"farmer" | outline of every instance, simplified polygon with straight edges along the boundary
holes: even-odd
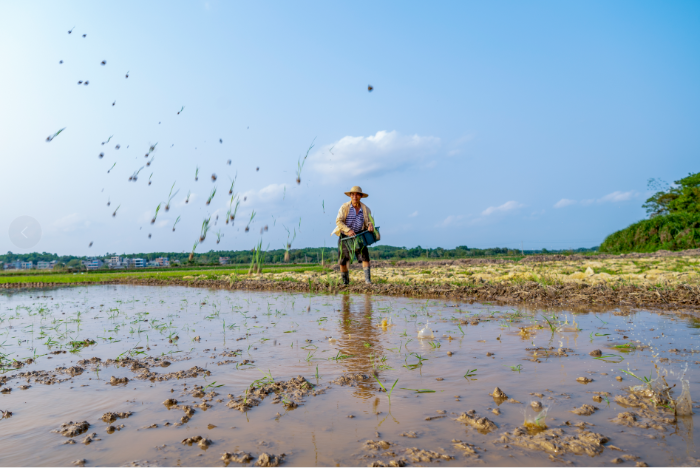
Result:
[[[352,200],[341,205],[336,220],[336,227],[332,234],[339,235],[339,263],[342,281],[345,285],[349,285],[349,270],[348,263],[351,259],[353,245],[351,241],[343,241],[345,238],[354,236],[358,233],[365,230],[374,232],[374,225],[370,222],[371,216],[371,211],[366,205],[360,202],[361,199],[368,197],[359,186],[354,186],[350,191],[344,193]],[[362,262],[365,276],[365,282],[371,285],[370,262],[369,254],[367,246],[363,245],[354,252],[357,259]]]

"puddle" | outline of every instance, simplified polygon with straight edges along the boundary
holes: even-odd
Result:
[[[700,437],[693,429],[698,412],[700,322],[695,316],[641,311],[573,314],[480,304],[375,296],[297,294],[112,285],[53,289],[4,291],[0,297],[0,351],[3,357],[0,379],[0,424],[3,442],[1,466],[187,465],[224,466],[256,465],[460,466],[478,464],[506,466],[579,464],[588,465],[697,465],[696,445]],[[674,400],[683,404],[683,415],[673,416]]]

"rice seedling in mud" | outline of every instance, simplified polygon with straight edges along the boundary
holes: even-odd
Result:
[[[314,145],[315,137],[303,158],[301,157],[299,158],[298,163],[296,174],[296,180],[297,184],[301,184],[301,173],[309,153],[314,146]]]

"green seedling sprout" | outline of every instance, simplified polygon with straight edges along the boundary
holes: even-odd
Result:
[[[188,204],[189,202],[190,197],[191,195],[191,191],[188,190],[188,192],[187,196],[185,200],[185,203]]]
[[[509,367],[512,371],[516,371],[520,373],[521,369],[522,371],[522,366],[523,365],[519,364],[515,366],[506,366]]]
[[[375,380],[376,380],[387,395],[389,400],[389,405],[391,402],[391,395],[393,392],[393,390],[399,379],[396,379],[396,380],[393,385],[392,384],[391,390],[387,390],[386,388],[378,378],[377,376],[374,376]]]
[[[180,216],[178,216],[172,228],[173,233],[175,230],[175,226],[179,223],[180,219]]]
[[[222,236],[221,230],[220,230],[216,232],[217,239],[216,243],[219,244]]]
[[[635,378],[641,382],[645,384],[650,385],[652,381],[652,375],[651,372],[649,377],[644,376],[640,377],[633,373],[632,372],[621,369],[621,371]]]
[[[297,184],[301,184],[301,173],[306,160],[309,154],[309,153],[314,146],[315,137],[302,160],[301,156],[298,161],[297,176],[296,180]]]
[[[458,328],[462,334],[462,335],[466,335],[465,334],[461,326],[461,325],[458,324],[458,326],[457,324]]]
[[[594,357],[594,359],[598,360],[602,360],[606,362],[621,362],[625,359],[622,356],[613,354],[606,354],[598,357]]]
[[[107,172],[110,173],[112,169],[116,166],[117,163],[115,162],[113,165]]]
[[[464,378],[467,379],[474,377],[476,374],[477,369],[473,369],[469,370],[465,373]]]
[[[117,212],[120,207],[120,205],[114,210],[116,211],[114,211],[112,216],[115,217],[116,217]]]
[[[197,165],[195,173],[195,179],[193,180],[198,181],[198,178],[199,168]]]
[[[199,241],[195,241],[191,252],[189,255],[189,261],[192,261],[194,257],[194,253],[199,243]]]

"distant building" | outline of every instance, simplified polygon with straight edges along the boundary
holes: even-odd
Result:
[[[33,269],[34,265],[33,266],[33,262],[29,261],[31,262],[20,262],[21,264],[21,269]]]
[[[163,267],[167,267],[171,264],[170,263],[167,257],[159,257],[154,260],[158,265],[159,266]]]
[[[89,259],[91,260],[83,261],[83,263],[88,270],[96,270],[100,268],[104,263],[102,260],[98,259]]]
[[[219,257],[219,262],[221,265],[225,265],[229,264],[230,257]]]
[[[122,258],[118,256],[113,256],[108,260],[108,264],[110,269],[124,268],[124,266],[122,262]]]
[[[53,265],[55,265],[55,262],[38,261],[36,267],[38,269],[48,269],[53,268]]]

